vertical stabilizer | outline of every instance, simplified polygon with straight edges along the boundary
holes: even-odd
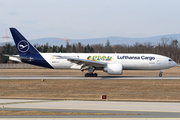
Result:
[[[38,50],[31,45],[26,39],[23,35],[20,34],[18,30],[14,28],[10,28],[11,33],[13,37],[15,43],[20,56],[22,62],[34,65],[41,66],[48,68],[52,68],[52,67],[42,56],[38,51]]]
[[[19,53],[19,55],[35,54],[39,54],[39,52],[35,49],[37,48],[35,48],[26,40],[27,39],[23,37],[25,36],[21,35],[21,34],[18,30],[14,28],[10,28],[11,33],[13,37],[15,43],[18,51]]]

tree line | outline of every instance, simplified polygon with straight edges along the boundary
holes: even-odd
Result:
[[[163,37],[157,44],[153,44],[150,42],[140,43],[136,42],[135,44],[131,45],[125,44],[121,44],[111,45],[108,39],[105,45],[101,44],[88,45],[90,44],[84,45],[80,42],[71,45],[67,44],[67,46],[59,45],[54,45],[52,46],[47,43],[44,45],[35,44],[34,47],[39,51],[45,53],[60,53],[58,52],[65,53],[150,53],[163,55],[171,58],[178,63],[180,62],[180,43],[177,39],[167,38]],[[0,63],[6,63],[9,61],[8,57],[4,57],[3,55],[6,54],[13,55],[17,55],[18,53],[16,46],[9,43],[7,43],[2,46],[0,46]]]

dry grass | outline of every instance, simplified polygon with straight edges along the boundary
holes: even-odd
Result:
[[[0,113],[1,117],[3,114],[3,116],[6,115],[141,115],[139,114],[126,114],[118,113],[120,114],[112,113],[84,113],[70,112],[49,112],[35,111],[9,111],[1,110]]]
[[[108,96],[108,100],[129,100],[156,101],[180,101],[180,81],[178,80],[46,80],[43,82],[39,80],[1,80],[0,89],[0,98],[19,98],[46,99],[67,99],[90,100],[101,100],[100,97],[102,94],[106,94]]]
[[[43,82],[40,80],[0,80],[0,98],[21,98],[44,99],[68,99],[91,100],[100,100],[100,95],[104,94],[108,95],[108,100],[134,100],[141,101],[139,100],[146,101],[180,101],[180,80],[46,80]],[[71,70],[62,70],[40,69],[0,69],[0,76],[42,76],[84,76],[84,74],[79,71]],[[158,76],[159,71],[137,71],[134,70],[130,71],[124,71],[123,76]],[[166,70],[163,74],[163,76],[180,76],[180,67],[174,67]],[[106,73],[98,71],[99,76],[108,76]]]
[[[84,76],[85,72],[81,72],[80,70],[65,70],[49,69],[0,69],[0,76]],[[120,76],[158,76],[159,74],[159,70],[128,70],[124,70],[122,75]],[[163,76],[180,76],[180,67],[172,67],[174,68],[167,69],[163,74]],[[98,76],[111,76],[104,72],[100,71],[94,71],[98,73]]]

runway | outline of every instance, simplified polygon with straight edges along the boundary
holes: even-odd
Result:
[[[111,101],[70,101],[50,100],[31,100],[11,99],[0,99],[0,105],[5,107],[2,109],[0,110],[24,111],[39,111],[60,112],[68,112],[89,113],[108,113],[121,114],[119,115],[57,115],[53,116],[49,115],[41,116],[11,116],[0,116],[0,118],[9,118],[13,117],[18,118],[30,118],[28,117],[35,118],[89,118],[101,118],[180,118],[180,103],[176,102],[131,102]]]
[[[70,77],[66,76],[2,76],[1,75],[0,80],[42,80],[40,79],[49,80],[77,80],[90,79],[99,80],[104,79],[102,80],[108,79],[112,79],[127,80],[145,80],[143,79],[150,80],[180,80],[180,76],[165,76],[161,77],[157,76],[107,76],[91,77],[71,76]]]

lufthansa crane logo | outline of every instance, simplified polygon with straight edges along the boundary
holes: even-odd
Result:
[[[17,47],[20,52],[27,52],[29,49],[29,43],[27,42],[28,41],[22,40],[18,43]]]

